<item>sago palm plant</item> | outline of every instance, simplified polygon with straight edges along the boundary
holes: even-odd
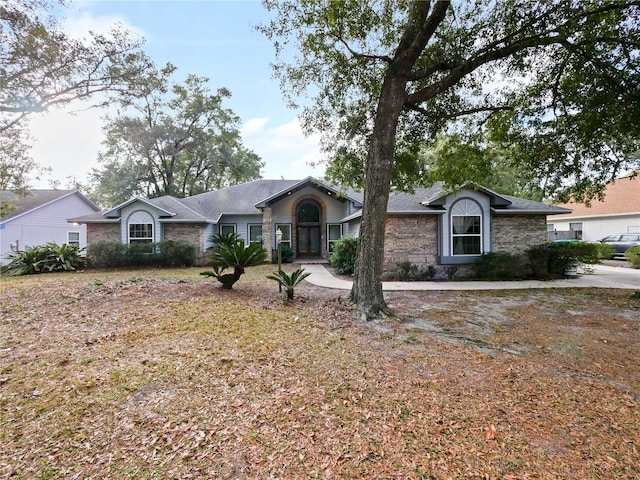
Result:
[[[289,300],[294,300],[294,288],[303,280],[308,277],[312,273],[307,272],[303,269],[297,269],[289,275],[285,272],[281,270],[272,274],[267,276],[268,279],[272,279],[276,281],[285,288],[286,293]]]
[[[231,289],[248,267],[259,265],[263,263],[267,260],[267,251],[259,244],[255,243],[245,246],[244,241],[236,233],[218,234],[211,236],[211,240],[215,245],[208,250],[210,254],[209,258],[213,265],[213,270],[209,271],[201,272],[202,275],[214,277],[221,283],[224,289]],[[233,273],[224,273],[227,268],[233,268]]]

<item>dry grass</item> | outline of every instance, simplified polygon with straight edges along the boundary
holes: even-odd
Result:
[[[338,292],[302,284],[295,301],[286,303],[273,282],[264,279],[273,267],[251,268],[232,291],[222,291],[214,282],[198,275],[199,269],[76,273],[1,279],[0,364],[0,476],[25,479],[170,478],[230,478],[603,479],[640,479],[640,303],[624,291],[577,290],[498,292],[402,292],[388,296],[399,317],[365,323],[354,319],[350,306],[340,301]]]

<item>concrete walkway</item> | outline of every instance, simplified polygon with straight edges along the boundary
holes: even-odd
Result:
[[[612,288],[640,290],[640,269],[635,269],[602,265],[592,265],[593,273],[587,274],[582,274],[575,278],[547,281],[530,280],[518,281],[430,281],[408,282],[383,282],[383,290],[387,291],[416,290],[496,290],[521,289],[560,288],[579,288],[583,287]],[[322,287],[345,290],[350,290],[353,282],[334,277],[323,264],[306,264],[300,266],[312,274],[305,279],[311,284]]]

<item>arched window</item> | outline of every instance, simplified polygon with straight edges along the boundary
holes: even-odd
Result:
[[[320,210],[315,202],[308,201],[299,205],[297,212],[297,220],[298,224],[305,223],[320,223]]]
[[[451,218],[451,250],[454,255],[480,255],[482,252],[482,210],[479,204],[475,201],[471,199],[461,199],[453,205],[450,212]]]
[[[153,217],[148,212],[140,210],[132,213],[129,218],[128,223],[128,239],[129,243],[151,243],[154,241],[153,230],[153,223],[154,225]]]

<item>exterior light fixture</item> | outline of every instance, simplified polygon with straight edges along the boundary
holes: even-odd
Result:
[[[281,266],[282,262],[282,254],[281,245],[283,233],[280,228],[278,228],[275,234],[277,247],[278,263],[278,272],[280,273],[282,270]],[[282,285],[283,284],[279,283],[279,292],[283,291],[282,290]]]

